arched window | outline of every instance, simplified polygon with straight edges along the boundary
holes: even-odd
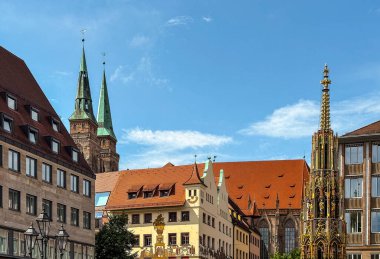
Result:
[[[285,253],[288,253],[295,249],[295,230],[294,223],[292,220],[288,220],[285,225]]]
[[[262,240],[260,248],[260,258],[264,259],[268,259],[269,257],[269,240],[270,236],[268,223],[264,220],[262,220],[259,226],[259,230],[262,238]]]

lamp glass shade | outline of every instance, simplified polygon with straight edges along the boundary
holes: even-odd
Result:
[[[25,230],[24,236],[26,248],[26,252],[28,255],[32,253],[33,250],[38,236],[38,234],[34,227],[33,226],[33,222],[26,231]]]
[[[62,223],[60,230],[59,228],[59,230],[57,236],[56,234],[56,239],[58,243],[58,247],[61,253],[65,250],[68,242],[69,235],[65,230]]]
[[[50,226],[50,219],[46,212],[45,213],[45,209],[43,209],[43,210],[39,215],[36,220],[37,222],[40,233],[43,237],[47,237],[49,232]]]

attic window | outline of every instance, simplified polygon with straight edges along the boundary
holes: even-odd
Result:
[[[278,175],[279,178],[281,178],[285,175],[283,174]]]
[[[293,194],[288,197],[293,199],[294,197],[295,199],[296,194]]]
[[[38,121],[39,115],[38,110],[34,108],[32,108],[30,109],[31,117],[34,121]]]
[[[79,154],[79,152],[77,150],[73,149],[72,150],[72,159],[74,162],[78,162]]]
[[[160,197],[165,197],[169,196],[170,190],[160,190]]]
[[[243,189],[244,185],[240,185],[239,184],[238,189]]]
[[[59,132],[59,122],[56,120],[52,118],[51,120],[51,124],[54,131]]]
[[[293,188],[294,188],[296,184],[291,184],[290,187]]]
[[[10,133],[11,131],[12,133],[12,122],[13,122],[12,118],[7,116],[3,114],[2,115],[2,126],[3,130]]]
[[[271,184],[267,185],[264,187],[267,188],[267,189],[271,187]]]
[[[242,195],[241,195],[237,197],[237,199],[241,199],[242,197]]]
[[[264,196],[265,199],[269,199],[270,195],[268,194]]]
[[[51,148],[54,153],[59,153],[59,146],[60,144],[58,140],[52,138],[51,141]]]
[[[148,198],[153,197],[153,191],[144,191],[143,194],[144,198]]]
[[[137,198],[137,192],[129,192],[128,195],[128,199],[133,199]]]
[[[30,127],[28,127],[28,138],[31,143],[35,144],[37,143],[38,135],[38,130]]]
[[[6,99],[7,97],[7,104],[10,109],[15,110],[16,110],[17,105],[16,100],[16,98],[8,94],[7,93]]]

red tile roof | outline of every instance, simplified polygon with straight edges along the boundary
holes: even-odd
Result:
[[[43,156],[51,161],[62,164],[66,167],[70,168],[75,171],[85,174],[91,177],[95,177],[82,155],[79,155],[79,163],[74,163],[67,148],[72,147],[76,148],[76,145],[57,114],[31,73],[24,61],[0,46],[0,112],[11,117],[13,121],[13,129],[11,134],[1,130],[1,139],[9,141],[14,145],[27,150],[39,156]],[[29,141],[24,128],[27,125],[38,130],[38,137],[37,144],[33,144]],[[60,142],[60,153],[56,154],[52,152],[49,142],[46,137],[52,137],[56,139]],[[8,108],[6,101],[6,93],[14,96],[17,100],[17,109],[15,110]],[[30,107],[38,109],[39,117],[38,123],[32,119],[30,115]],[[60,122],[60,132],[55,132],[51,125],[51,117]]]
[[[214,175],[218,176],[220,169],[223,169],[226,181],[226,184],[229,196],[240,208],[245,213],[250,214],[251,209],[248,206],[249,200],[251,201],[252,207],[255,206],[259,209],[276,209],[276,201],[277,193],[279,196],[279,209],[293,208],[300,209],[302,205],[303,185],[308,180],[309,170],[307,163],[303,160],[277,160],[275,161],[263,161],[241,162],[229,162],[213,163]]]
[[[109,172],[105,173],[100,173],[96,174],[95,188],[96,192],[100,193],[101,192],[111,192],[114,188],[116,184],[120,174],[120,172]]]
[[[224,170],[227,189],[229,196],[240,208],[247,215],[251,215],[255,213],[255,209],[274,209],[276,206],[276,201],[277,193],[279,196],[279,205],[280,209],[292,207],[300,210],[304,183],[308,178],[309,168],[304,160],[280,160],[276,161],[231,162],[212,163],[216,182],[218,182],[220,168]],[[156,207],[163,206],[177,206],[185,204],[185,183],[194,176],[193,165],[184,165],[180,166],[165,166],[161,168],[157,168],[122,171],[108,202],[107,209],[112,210],[131,208]],[[135,199],[128,199],[127,191],[135,186],[142,186],[155,184],[164,185],[170,185],[175,182],[174,189],[171,195],[167,197],[159,197],[157,193],[153,198],[142,198],[142,195]],[[204,168],[204,164],[198,164],[199,171],[203,172]],[[250,207],[247,205],[251,203]]]
[[[348,133],[344,134],[343,137],[350,136],[368,135],[373,134],[379,134],[380,132],[380,121],[379,121],[372,123],[368,125],[362,127],[358,129]]]

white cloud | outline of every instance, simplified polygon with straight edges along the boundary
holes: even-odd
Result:
[[[149,56],[143,56],[139,61],[137,65],[133,68],[128,70],[128,69],[121,65],[117,67],[110,77],[110,82],[119,81],[123,83],[127,84],[133,81],[137,82],[141,85],[155,86],[167,89],[167,90],[172,91],[172,88],[168,86],[169,80],[170,79],[159,77],[155,73],[151,59]]]
[[[294,138],[309,137],[318,128],[320,109],[319,102],[308,100],[301,100],[294,104],[285,106],[274,110],[272,114],[265,118],[263,121],[255,122],[248,127],[239,131],[242,135],[254,135],[289,139]],[[380,112],[380,102],[378,101],[380,97],[380,92],[366,96],[362,96],[347,100],[340,101],[331,104],[331,115],[332,127],[335,132],[344,133],[354,130],[371,122],[379,120]]]
[[[222,146],[232,143],[233,139],[231,137],[204,133],[198,131],[186,130],[179,131],[165,130],[159,130],[155,131],[136,128],[134,129],[124,130],[120,143],[123,144],[135,144],[143,146],[143,149],[139,152],[126,157],[121,163],[121,168],[137,168],[160,167],[170,162],[176,165],[187,164],[194,161],[194,154],[197,154],[197,160],[204,161],[209,155],[218,155],[216,156],[225,158],[229,155],[222,154],[217,151]]]
[[[150,43],[150,38],[142,35],[137,35],[133,37],[129,45],[130,45],[130,46],[135,48],[144,46]]]
[[[166,23],[167,26],[175,26],[186,25],[193,22],[193,18],[189,16],[176,16],[178,17],[174,17],[168,20]]]
[[[298,103],[277,109],[263,121],[253,123],[247,128],[240,131],[242,134],[249,135],[262,135],[272,137],[294,138],[298,137],[309,136],[315,130],[318,123],[318,119],[319,107],[315,102],[307,100],[300,100]]]
[[[142,145],[149,146],[158,147],[162,150],[181,150],[189,148],[196,149],[206,147],[218,147],[232,142],[232,138],[227,136],[223,136],[204,133],[198,131],[186,130],[181,131],[161,130],[154,131],[137,128],[129,130],[124,130],[124,133],[122,137],[121,143],[125,143],[132,142]]]
[[[214,20],[210,17],[208,16],[204,16],[203,15],[202,20],[208,23],[213,21]]]

